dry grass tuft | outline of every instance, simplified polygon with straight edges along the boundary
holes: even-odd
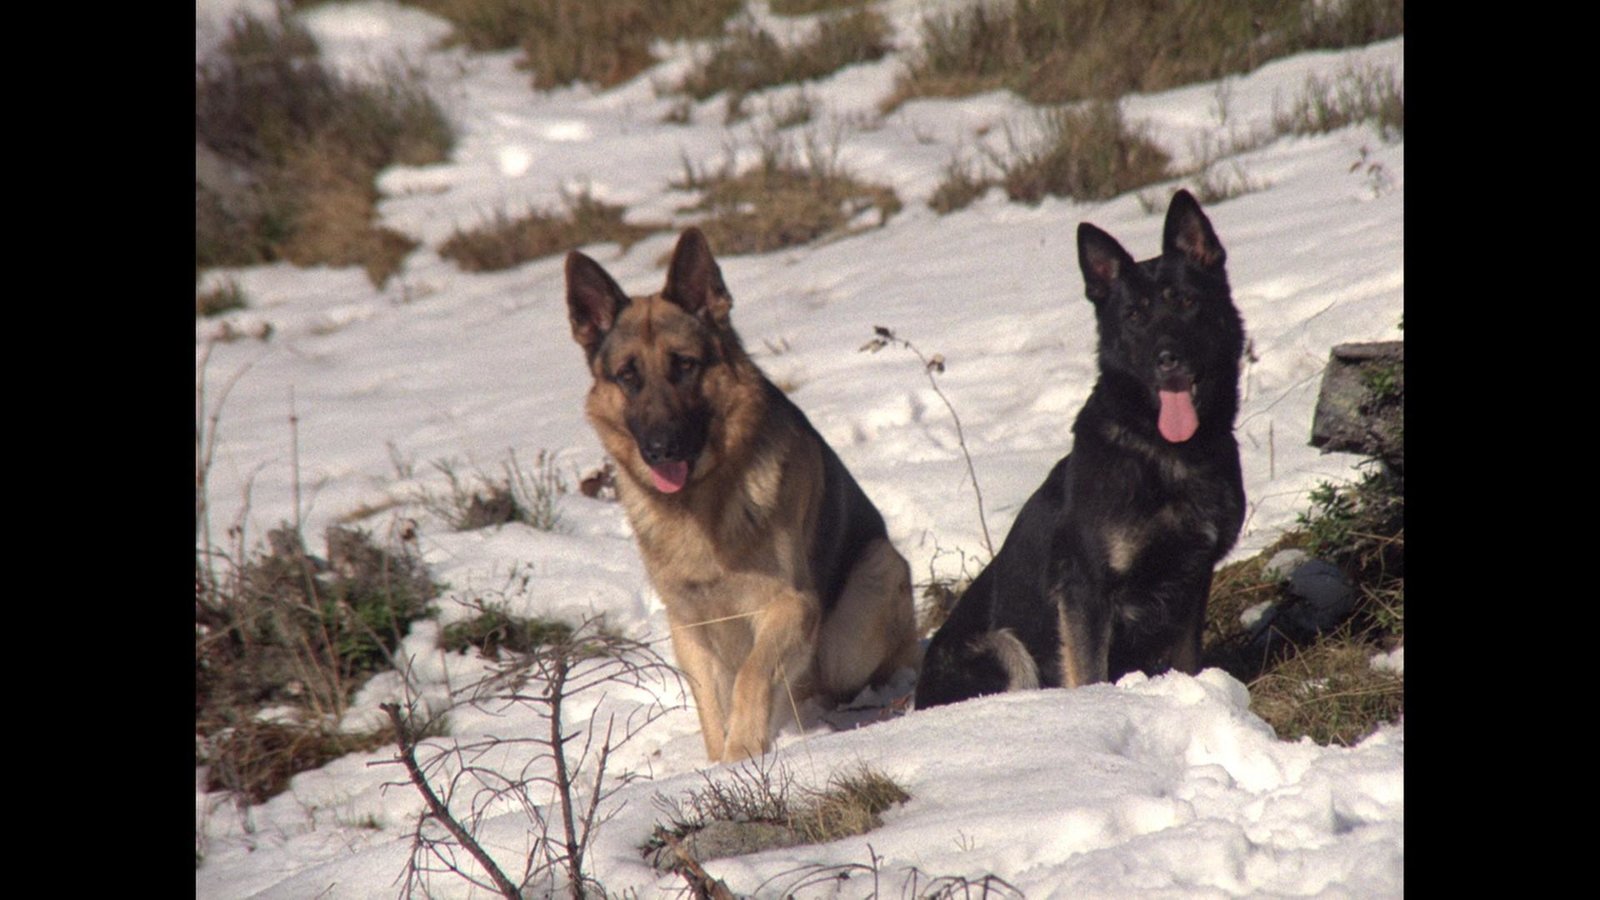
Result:
[[[218,734],[207,756],[206,791],[228,790],[247,804],[259,804],[284,791],[295,774],[322,767],[332,760],[354,752],[375,750],[390,742],[386,729],[364,734],[348,734],[300,725],[249,720]]]
[[[792,46],[783,46],[768,32],[747,22],[736,26],[715,43],[712,53],[687,74],[677,89],[701,101],[725,90],[737,97],[772,86],[821,78],[851,64],[881,59],[889,50],[890,27],[880,14],[869,10],[859,10],[848,14],[823,18],[810,38]]]
[[[519,65],[532,71],[533,87],[541,90],[583,81],[606,89],[629,79],[659,62],[650,50],[653,41],[704,38],[719,34],[726,19],[741,7],[741,0],[410,0],[452,22],[457,40],[476,50],[502,50],[520,46],[525,53]]]
[[[1043,135],[1031,149],[1020,149],[1013,145],[1010,157],[993,161],[1000,172],[999,180],[1010,199],[1036,205],[1046,196],[1060,196],[1082,201],[1101,201],[1170,178],[1170,155],[1151,140],[1146,129],[1128,124],[1115,104],[1097,103],[1081,108],[1062,108],[1043,113]]]
[[[881,813],[910,799],[910,795],[888,776],[864,764],[832,774],[823,788],[801,786],[785,767],[755,760],[732,769],[727,778],[713,779],[707,774],[703,788],[689,792],[677,802],[658,795],[657,803],[668,815],[671,824],[657,827],[648,849],[659,849],[667,844],[667,836],[679,841],[716,823],[770,827],[752,829],[739,843],[742,852],[755,852],[763,846],[788,846],[828,842],[863,834],[881,826]]]
[[[966,95],[1005,87],[1037,103],[1059,103],[1090,99],[1111,100],[1128,93],[1157,91],[1252,70],[1271,59],[1305,50],[1365,44],[1403,32],[1403,0],[1351,0],[1335,4],[1306,0],[1265,0],[1248,4],[1211,3],[1206,0],[1176,0],[1160,3],[1122,3],[1115,0],[1013,0],[1009,3],[982,3],[932,15],[923,21],[921,41],[885,106],[890,109],[913,97]]]
[[[491,220],[469,230],[458,230],[438,248],[440,255],[455,261],[462,270],[470,272],[497,271],[512,268],[525,262],[561,253],[593,243],[615,242],[625,250],[641,239],[670,227],[664,223],[631,224],[625,221],[626,208],[599,200],[585,188],[574,194],[562,193],[563,210],[556,212],[531,211],[515,219],[498,210]]]
[[[347,81],[321,66],[311,35],[284,15],[272,22],[245,16],[235,19],[219,51],[196,67],[196,269],[286,260],[301,265],[362,265],[377,286],[386,282],[415,243],[373,223],[378,195],[374,182],[378,170],[394,164],[419,165],[445,160],[454,137],[439,107],[408,77],[401,74],[382,86]]]
[[[786,16],[798,16],[864,6],[872,0],[770,0],[769,7],[774,14]]]
[[[1392,69],[1369,66],[1362,68],[1349,67],[1331,79],[1325,80],[1309,75],[1302,91],[1286,110],[1275,110],[1274,127],[1278,133],[1319,134],[1365,122],[1374,123],[1385,141],[1398,141],[1404,138],[1404,85]]]
[[[702,192],[700,201],[682,211],[704,215],[697,223],[718,253],[731,255],[767,252],[832,236],[843,236],[868,227],[881,227],[903,207],[893,188],[860,181],[837,162],[837,147],[827,147],[814,135],[807,135],[799,145],[788,137],[773,134],[764,139],[761,157],[754,166],[736,172],[731,157],[719,170],[698,170],[686,160],[684,178],[672,187]],[[872,224],[859,224],[859,216],[876,213]]]
[[[1373,668],[1370,661],[1375,652],[1372,644],[1348,632],[1317,641],[1251,682],[1251,708],[1271,725],[1281,739],[1294,740],[1307,735],[1320,744],[1354,745],[1380,725],[1397,720],[1404,711],[1404,679]]]
[[[928,200],[928,206],[938,214],[943,215],[963,209],[984,195],[995,183],[994,179],[983,176],[981,165],[961,157],[953,157],[946,166],[944,178]]]
[[[857,767],[831,776],[828,785],[820,791],[807,792],[806,802],[791,815],[790,825],[799,830],[809,843],[824,843],[866,833],[882,825],[881,814],[894,806],[908,801],[911,797],[903,788],[882,772],[862,764]]]
[[[196,317],[209,317],[233,310],[246,308],[248,304],[247,298],[239,284],[234,279],[227,279],[219,285],[196,294]]]
[[[569,487],[559,470],[554,455],[542,449],[536,453],[531,467],[525,467],[513,450],[501,467],[502,476],[496,477],[476,468],[465,470],[454,460],[440,458],[430,465],[446,479],[447,490],[440,492],[424,487],[417,490],[412,500],[457,531],[469,531],[517,522],[542,531],[556,531],[560,527],[559,498],[569,492]]]

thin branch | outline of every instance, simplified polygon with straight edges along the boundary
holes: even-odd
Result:
[[[696,900],[734,900],[734,895],[724,882],[709,875],[700,864],[682,845],[676,837],[670,834],[662,834],[663,838],[682,866],[680,873],[688,882]]]
[[[393,724],[399,746],[401,759],[413,784],[424,797],[435,817],[490,875],[500,893],[511,900],[520,898],[519,890],[478,843],[470,832],[459,824],[446,806],[442,803],[421,771],[415,759],[415,745],[401,717],[398,704],[385,702],[381,707]]]
[[[965,440],[963,427],[954,406],[938,384],[935,374],[944,372],[946,362],[941,354],[935,354],[930,358],[908,340],[898,337],[890,328],[874,325],[875,338],[858,349],[874,353],[891,343],[900,345],[914,353],[922,363],[924,372],[932,388],[950,414],[955,426],[959,445],[974,491],[985,545],[992,560],[995,552],[987,526],[982,495],[969,449]]]

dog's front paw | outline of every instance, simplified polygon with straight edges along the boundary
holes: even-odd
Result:
[[[766,753],[771,747],[764,728],[740,727],[740,723],[734,723],[730,728],[723,746],[722,762],[736,762],[749,758],[758,757]]]

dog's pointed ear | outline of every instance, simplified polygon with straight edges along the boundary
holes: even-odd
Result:
[[[582,253],[573,251],[568,254],[565,267],[569,316],[574,340],[584,348],[587,358],[593,359],[604,337],[614,325],[620,312],[630,301],[626,294],[600,265]]]
[[[698,228],[690,227],[682,235],[672,255],[666,283],[662,293],[664,298],[720,328],[729,328],[729,314],[733,301],[704,235]]]
[[[1124,273],[1130,270],[1137,264],[1115,238],[1092,224],[1080,223],[1078,230],[1078,248],[1080,265],[1085,281],[1086,296],[1097,306],[1111,295],[1111,285]]]
[[[1172,199],[1165,220],[1163,242],[1163,255],[1179,255],[1201,270],[1218,270],[1225,264],[1226,254],[1214,229],[1195,198],[1186,190],[1179,190]]]

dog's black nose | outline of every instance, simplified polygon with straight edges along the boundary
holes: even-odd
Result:
[[[680,444],[675,435],[654,435],[639,443],[641,455],[647,464],[654,465],[664,462],[683,459]]]
[[[1169,350],[1160,350],[1157,357],[1158,368],[1164,372],[1170,371],[1176,368],[1180,365],[1180,361],[1176,354]]]

